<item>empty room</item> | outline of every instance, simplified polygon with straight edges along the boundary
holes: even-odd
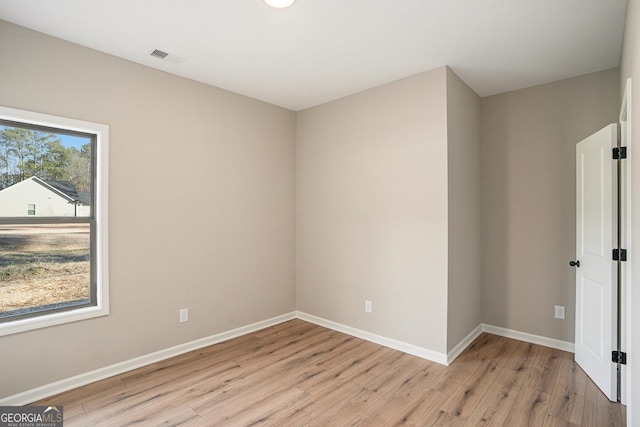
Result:
[[[640,426],[639,312],[640,250],[640,183],[640,107],[640,0],[489,1],[381,0],[215,0],[158,1],[0,0],[0,425],[40,417],[57,425],[332,426],[443,425]]]

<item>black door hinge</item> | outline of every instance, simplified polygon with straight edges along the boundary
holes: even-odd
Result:
[[[625,352],[617,351],[612,351],[612,362],[618,364],[626,365],[627,364],[626,360],[626,356],[627,356]]]
[[[613,260],[616,261],[627,261],[627,253],[626,249],[613,249]]]
[[[613,159],[626,159],[627,157],[627,147],[614,147],[612,151],[613,151]]]

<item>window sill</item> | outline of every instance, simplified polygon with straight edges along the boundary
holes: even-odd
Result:
[[[0,323],[0,336],[8,335],[57,325],[109,315],[108,303],[101,306],[86,307],[62,312],[40,315],[36,317],[28,318]]]

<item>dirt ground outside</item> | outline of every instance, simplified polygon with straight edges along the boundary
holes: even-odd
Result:
[[[63,224],[59,225],[0,225],[0,317],[14,311],[49,305],[89,299],[90,295],[90,232],[88,224]]]

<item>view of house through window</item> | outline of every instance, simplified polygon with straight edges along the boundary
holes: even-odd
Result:
[[[94,249],[95,245],[95,217],[93,211],[95,139],[93,135],[0,120],[0,322],[96,304]]]

